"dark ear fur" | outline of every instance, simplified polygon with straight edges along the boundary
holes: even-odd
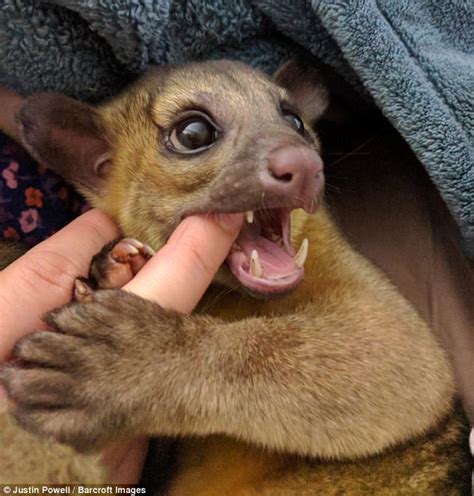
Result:
[[[67,180],[76,185],[82,190],[86,189],[96,193],[100,191],[107,170],[110,163],[111,149],[98,111],[90,106],[60,94],[52,93],[39,93],[27,98],[17,115],[23,144],[33,157],[55,171]]]
[[[326,110],[329,104],[329,93],[320,70],[315,63],[305,63],[298,60],[290,60],[282,65],[274,75],[274,79],[277,84],[288,90],[292,97],[292,99],[298,107],[304,120],[313,125],[323,114]]]

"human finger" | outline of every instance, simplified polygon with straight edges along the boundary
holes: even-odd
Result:
[[[27,333],[44,326],[41,317],[44,313],[70,302],[74,281],[78,276],[87,274],[91,259],[104,245],[118,235],[118,229],[111,219],[103,212],[93,209],[79,217],[50,238],[34,247],[0,273],[0,358],[5,358],[17,340]]]
[[[192,311],[199,301],[227,256],[232,245],[239,233],[243,222],[243,214],[223,214],[216,216],[191,216],[183,220],[171,236],[166,244],[124,288],[143,297],[158,302],[161,306],[183,313],[188,313]]]

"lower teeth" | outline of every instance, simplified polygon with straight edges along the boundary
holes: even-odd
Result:
[[[250,261],[250,272],[254,277],[261,278],[263,274],[263,269],[261,264],[260,261],[257,250],[253,250],[251,254]]]

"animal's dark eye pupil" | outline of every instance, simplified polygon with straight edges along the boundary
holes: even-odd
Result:
[[[299,117],[295,114],[289,112],[284,115],[285,119],[289,122],[292,127],[301,134],[303,134],[305,129],[302,121],[300,117]]]
[[[176,137],[184,148],[191,150],[195,150],[210,145],[215,139],[215,129],[210,123],[203,118],[198,118],[194,117],[179,124],[176,129]]]

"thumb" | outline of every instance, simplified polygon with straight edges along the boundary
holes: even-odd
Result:
[[[183,220],[171,236],[166,244],[124,288],[142,297],[156,301],[163,307],[183,313],[190,313],[195,307],[210,284],[216,273],[228,254],[232,245],[239,233],[243,222],[243,214],[223,214],[216,216],[192,216]]]

